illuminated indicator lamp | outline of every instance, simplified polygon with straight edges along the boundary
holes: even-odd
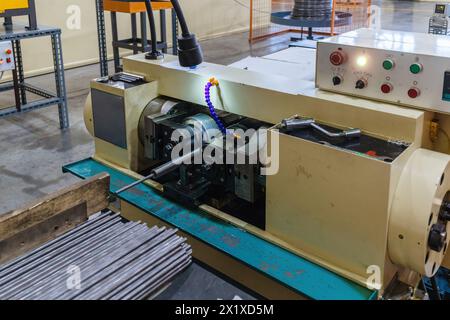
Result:
[[[0,59],[0,65],[4,64],[4,60],[2,59]]]
[[[388,83],[383,83],[381,87],[381,91],[385,94],[386,94],[390,93],[393,89],[393,88],[392,84]]]
[[[6,48],[5,53],[8,55],[12,54],[12,50],[11,49],[7,49]]]
[[[419,73],[423,70],[423,68],[422,64],[418,63],[415,63],[410,66],[410,72],[414,74],[418,74]]]
[[[356,62],[359,67],[362,67],[366,66],[367,62],[367,57],[365,56],[359,56],[356,61]]]
[[[345,54],[341,51],[335,51],[331,53],[330,57],[330,61],[333,65],[337,66],[342,64],[345,62],[346,58]]]
[[[393,61],[391,59],[387,59],[383,61],[383,68],[386,70],[391,70],[393,69],[395,65]]]
[[[413,99],[417,98],[420,94],[420,90],[417,88],[414,87],[408,90],[408,96]]]

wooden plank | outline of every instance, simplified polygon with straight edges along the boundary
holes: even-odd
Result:
[[[88,217],[87,212],[87,206],[86,201],[56,215],[29,228],[17,233],[6,239],[0,241],[0,264],[13,259],[33,249],[38,247],[46,242],[56,238],[66,232],[86,221]]]
[[[108,200],[110,183],[110,176],[104,172],[88,180],[82,181],[62,190],[45,197],[26,206],[21,209],[15,210],[0,216],[0,240],[4,240],[37,224],[47,220],[56,215],[84,202],[86,203],[87,213],[87,217],[106,208],[109,204]]]

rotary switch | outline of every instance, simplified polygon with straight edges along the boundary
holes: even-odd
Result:
[[[337,86],[341,84],[343,82],[343,78],[341,76],[337,75],[332,78],[333,85]]]
[[[364,79],[358,79],[355,85],[356,90],[357,89],[363,89],[367,87],[367,81]]]

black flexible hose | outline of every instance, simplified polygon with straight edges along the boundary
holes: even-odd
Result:
[[[196,39],[195,35],[190,33],[190,32],[181,7],[178,0],[171,0],[172,5],[175,12],[181,28],[182,34],[178,39],[178,56],[180,65],[184,67],[195,67],[203,62],[203,56],[201,48]],[[155,21],[151,4],[151,0],[145,0],[146,8],[150,24],[151,35],[152,51],[146,55],[146,59],[158,59],[164,56],[157,50],[157,41]]]
[[[145,2],[150,28],[151,36],[152,54],[156,54],[158,52],[157,47],[157,41],[156,28],[154,15],[150,0],[145,0]],[[147,41],[144,38],[143,41]]]
[[[182,32],[182,36],[186,37],[190,35],[189,29],[187,23],[185,19],[184,14],[178,0],[171,0],[172,5],[178,18]]]

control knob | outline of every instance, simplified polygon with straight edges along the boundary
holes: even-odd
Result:
[[[334,76],[332,80],[333,84],[333,85],[337,86],[341,84],[343,82],[343,78],[341,76],[337,75],[335,76]]]
[[[364,79],[361,79],[357,80],[355,87],[357,89],[364,89],[367,85],[367,81]]]

